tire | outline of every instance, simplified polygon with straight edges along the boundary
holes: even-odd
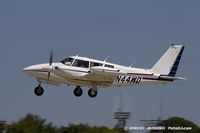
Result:
[[[76,97],[80,97],[83,93],[83,91],[80,86],[77,86],[74,90],[74,94]]]
[[[41,86],[37,86],[34,90],[34,92],[36,96],[40,96],[43,95],[44,91],[44,90]]]
[[[97,91],[95,90],[89,89],[88,91],[88,95],[93,98],[97,96]]]

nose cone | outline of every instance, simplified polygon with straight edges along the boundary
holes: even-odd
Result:
[[[23,68],[23,71],[26,71],[24,72],[29,71],[36,71],[41,69],[42,68],[38,65],[33,65],[31,66],[30,66]]]
[[[32,69],[31,66],[27,66],[29,67],[26,67],[22,69],[24,72],[29,71]]]
[[[39,64],[37,65],[33,65],[26,67],[22,69],[26,74],[32,75],[34,73],[39,72],[43,72],[44,71],[44,67],[48,64]]]
[[[51,70],[47,68],[49,68],[49,64],[47,63],[44,64],[41,64],[33,65],[23,68],[22,71],[26,73],[24,74],[26,74],[33,77],[37,79],[47,79],[48,77],[48,72]]]

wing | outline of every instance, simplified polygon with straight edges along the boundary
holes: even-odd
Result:
[[[88,74],[84,76],[83,77],[83,78],[91,81],[96,85],[107,87],[107,86],[111,86],[114,81],[120,73],[119,74],[119,70],[111,68],[108,68],[96,66],[97,67],[92,67],[91,70],[92,71]]]
[[[113,68],[111,68],[100,66],[96,66],[91,68],[91,73],[88,74],[84,76],[84,78],[93,82],[98,85],[99,84],[107,83],[104,85],[107,86],[111,86],[116,79],[118,75],[122,75],[127,76],[136,77],[140,76],[138,77],[158,77],[158,76],[153,74],[153,73],[146,71],[143,70],[131,71],[130,70],[127,72]]]

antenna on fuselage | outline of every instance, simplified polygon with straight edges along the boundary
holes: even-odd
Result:
[[[132,63],[129,65],[130,69],[133,65],[133,63]]]
[[[104,59],[104,63],[105,62],[109,59],[109,55],[108,57]]]
[[[129,66],[130,68],[133,67],[133,66],[135,63],[136,62],[132,62]]]

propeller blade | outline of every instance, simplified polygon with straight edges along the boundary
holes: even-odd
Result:
[[[48,72],[48,81],[50,77],[50,72]]]
[[[52,65],[53,59],[53,50],[50,51],[50,52],[49,65]]]
[[[53,50],[50,51],[50,53],[49,64],[51,67],[53,60]],[[48,75],[48,80],[49,82],[51,72],[49,70]]]

